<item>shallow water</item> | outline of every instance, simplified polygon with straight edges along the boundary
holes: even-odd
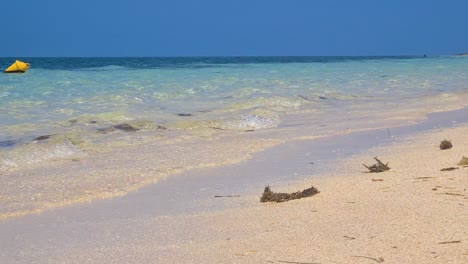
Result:
[[[466,105],[468,94],[468,57],[301,57],[187,58],[23,58],[33,66],[26,74],[0,74],[0,179],[6,183],[0,190],[3,203],[0,214],[14,216],[71,203],[121,195],[182,170],[228,164],[247,159],[254,153],[289,140],[320,137],[348,133],[352,131],[395,126],[422,121],[427,113],[457,109]],[[2,58],[1,62],[8,66],[8,59]]]

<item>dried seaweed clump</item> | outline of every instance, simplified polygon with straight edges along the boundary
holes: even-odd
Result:
[[[318,189],[312,186],[311,188],[305,189],[302,191],[300,191],[292,193],[273,193],[268,185],[264,190],[263,194],[260,199],[260,202],[283,202],[295,199],[300,199],[305,197],[309,197],[319,193]]]
[[[446,167],[448,168],[444,168],[439,171],[451,171],[459,169],[458,167]]]
[[[391,169],[388,167],[388,163],[385,164],[382,162],[376,157],[373,158],[377,161],[377,163],[371,166],[370,166],[363,164],[363,166],[364,166],[368,169],[370,173],[376,173],[383,172]]]
[[[451,142],[451,141],[443,139],[445,140],[441,141],[440,145],[440,149],[443,150],[447,149],[451,149],[453,146]]]
[[[468,164],[468,157],[464,157],[463,155],[463,157],[457,165],[462,166],[467,166]]]

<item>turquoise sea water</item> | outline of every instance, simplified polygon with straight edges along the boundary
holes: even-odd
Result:
[[[380,102],[381,106],[409,102],[414,99],[443,94],[466,92],[468,80],[468,57],[428,57],[263,57],[193,58],[21,58],[33,65],[26,74],[1,74],[0,82],[0,147],[10,147],[21,142],[26,142],[39,136],[69,132],[72,125],[80,129],[92,127],[98,129],[120,123],[143,120],[162,126],[190,120],[199,122],[185,125],[200,126],[200,122],[207,121],[214,127],[247,129],[249,124],[235,124],[242,121],[267,123],[253,125],[273,127],[282,123],[278,115],[305,108],[318,109],[328,108],[349,108],[353,105]],[[2,58],[0,62],[5,69],[14,58]],[[333,120],[333,114],[324,110],[323,115],[330,114],[329,118]],[[258,116],[269,119],[254,120]]]
[[[0,180],[4,183],[0,193],[3,200],[0,209],[0,218],[21,215],[67,204],[121,195],[180,171],[229,164],[247,159],[254,153],[289,140],[307,139],[347,133],[354,131],[396,126],[419,122],[430,112],[453,110],[466,106],[468,99],[468,57],[445,56],[428,58],[418,57],[257,57],[205,58],[0,58],[0,67],[6,68],[16,59],[30,63],[31,67],[25,74],[0,74]]]
[[[327,112],[325,108],[348,108],[365,104],[379,103],[379,107],[386,105],[403,105],[416,99],[444,94],[466,93],[468,80],[468,57],[445,57],[428,58],[416,57],[262,57],[192,58],[21,58],[33,65],[26,74],[1,74],[0,82],[0,147],[12,147],[16,144],[29,141],[43,135],[70,133],[72,129],[88,131],[91,126],[94,130],[126,122],[142,121],[156,124],[161,127],[190,120],[197,122],[184,124],[185,129],[202,124],[223,129],[235,129],[275,127],[282,123],[281,115],[308,108],[312,110],[322,109],[322,115],[329,115],[327,119],[334,119],[333,111]],[[6,68],[15,59],[4,58],[0,60],[2,67]]]

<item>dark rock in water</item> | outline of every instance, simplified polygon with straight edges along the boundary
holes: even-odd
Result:
[[[125,124],[121,124],[108,127],[104,128],[97,129],[98,132],[103,133],[108,133],[112,132],[116,130],[120,130],[126,132],[134,132],[140,130],[140,129],[134,127],[128,124],[124,123]]]
[[[157,129],[162,130],[167,130],[167,128],[163,126],[159,125],[158,124]]]
[[[132,126],[128,124],[121,124],[113,126],[115,129],[121,130],[127,132],[134,132],[139,130],[139,129]]]
[[[446,140],[444,139],[440,144],[440,149],[443,150],[447,149],[451,149],[453,146],[451,142],[452,141]]]
[[[323,96],[319,96],[319,99],[326,100],[329,98]]]
[[[11,147],[17,144],[18,143],[20,142],[18,141],[12,140],[8,140],[6,141],[0,141],[0,147]]]
[[[34,139],[34,141],[39,141],[48,139],[52,136],[50,135],[42,135],[44,136],[39,136]]]
[[[176,115],[179,115],[177,116],[188,117],[193,115],[189,113],[180,113]]]
[[[305,189],[305,190],[292,193],[273,193],[268,185],[264,190],[262,197],[260,198],[260,202],[283,202],[295,199],[300,199],[305,197],[309,197],[319,193],[318,189],[312,186],[311,188]]]
[[[70,122],[68,123],[73,124],[75,124],[79,121],[75,119],[73,119],[68,121]]]
[[[94,120],[93,120],[88,123],[92,124],[96,124],[98,122]]]
[[[107,133],[108,133],[112,132],[116,130],[114,127],[105,127],[107,128],[103,128],[97,129],[98,132],[106,134]]]

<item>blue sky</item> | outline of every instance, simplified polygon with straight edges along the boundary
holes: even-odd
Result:
[[[435,55],[468,52],[468,0],[274,0],[78,0],[74,1],[60,0],[25,0],[21,1],[4,1],[0,12],[3,25],[0,34],[0,57],[17,56],[221,56],[318,55]]]

